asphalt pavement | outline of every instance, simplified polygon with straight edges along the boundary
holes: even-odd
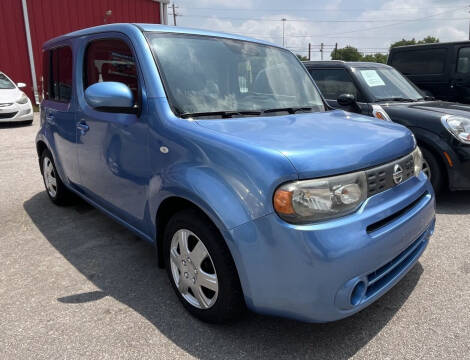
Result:
[[[184,359],[188,358],[219,359],[341,359],[349,358],[386,359],[460,359],[470,358],[470,192],[446,193],[438,199],[436,232],[420,261],[399,284],[370,307],[347,319],[327,324],[311,324],[251,314],[233,324],[218,326],[201,323],[186,313],[173,292],[165,272],[157,267],[152,247],[81,200],[76,205],[62,208],[55,206],[48,200],[39,171],[34,141],[38,126],[37,118],[32,126],[0,125],[0,359]]]

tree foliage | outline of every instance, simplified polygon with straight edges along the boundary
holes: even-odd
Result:
[[[439,39],[435,37],[431,36],[428,36],[420,40],[417,41],[414,37],[410,40],[403,39],[394,43],[391,44],[390,48],[392,48],[400,46],[412,45],[421,44],[438,43]]]
[[[305,61],[309,60],[308,57],[298,54],[296,54],[297,58],[301,61]]]
[[[387,61],[388,54],[378,53],[373,54],[369,54],[363,55],[357,48],[350,46],[346,46],[346,47],[334,50],[331,53],[331,60],[356,61],[375,62],[382,63],[386,63]],[[434,43],[438,43],[439,39],[432,36],[428,36],[418,41],[414,38],[410,39],[412,40],[403,39],[392,44],[390,47],[391,48],[399,46]]]

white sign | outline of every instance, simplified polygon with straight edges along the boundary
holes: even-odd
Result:
[[[361,74],[364,79],[369,87],[384,86],[386,85],[379,75],[376,70],[360,70]]]

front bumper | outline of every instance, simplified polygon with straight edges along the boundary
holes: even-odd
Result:
[[[229,245],[236,263],[248,307],[257,312],[288,317],[311,322],[324,322],[337,320],[354,314],[372,303],[394,286],[415,264],[425,248],[434,228],[435,210],[433,189],[422,172],[419,177],[413,177],[400,185],[371,197],[353,214],[338,219],[311,225],[295,225],[286,223],[274,213],[232,229],[229,233],[230,238]]]
[[[13,103],[7,106],[0,106],[0,123],[5,122],[20,122],[29,121],[33,120],[33,110],[32,105],[29,100],[26,104],[21,104]]]

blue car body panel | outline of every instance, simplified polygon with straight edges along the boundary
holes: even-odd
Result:
[[[300,113],[295,115],[212,120],[181,119],[172,112],[155,62],[143,32],[148,31],[176,32],[228,37],[241,40],[258,41],[233,35],[146,24],[113,24],[79,31],[48,41],[43,48],[48,49],[67,44],[72,47],[74,55],[74,87],[70,104],[59,104],[45,100],[41,105],[41,127],[36,140],[50,149],[61,178],[70,189],[150,242],[156,242],[159,237],[156,215],[162,202],[173,197],[183,198],[198,206],[216,225],[229,247],[239,274],[247,305],[255,311],[291,317],[308,321],[330,321],[344,317],[360,310],[385,293],[412,267],[425,247],[434,225],[434,194],[429,182],[423,174],[367,199],[358,211],[342,218],[310,225],[291,225],[280,219],[274,212],[272,200],[275,189],[284,182],[340,174],[367,168],[394,160],[410,153],[415,145],[409,130],[401,126],[339,111],[324,113]],[[131,46],[139,69],[142,107],[139,114],[119,114],[96,111],[85,100],[83,85],[83,60],[87,42],[100,38],[121,38]],[[387,272],[389,281],[363,302],[350,309],[343,309],[342,297],[346,296],[351,282],[362,279],[368,284],[367,276],[394,259],[402,265],[398,273]],[[368,226],[395,213],[417,200],[415,206],[373,234],[367,231]],[[421,238],[424,244],[406,263],[396,258]]]

